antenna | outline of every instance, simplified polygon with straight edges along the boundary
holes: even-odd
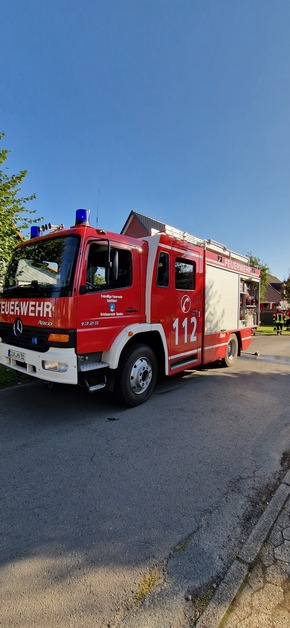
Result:
[[[99,207],[100,191],[100,187],[98,190],[97,206],[97,211],[96,224],[98,227],[99,211]]]

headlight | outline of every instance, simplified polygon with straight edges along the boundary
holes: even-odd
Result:
[[[65,373],[68,369],[68,364],[55,361],[42,361],[42,368],[45,370],[56,372]]]

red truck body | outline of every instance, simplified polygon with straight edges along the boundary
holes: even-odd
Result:
[[[8,268],[0,305],[0,363],[46,381],[85,385],[91,392],[104,388],[115,391],[124,403],[133,406],[142,403],[152,394],[158,372],[169,375],[219,360],[229,366],[234,363],[238,354],[249,347],[253,330],[258,325],[259,305],[259,270],[251,268],[247,258],[229,251],[226,247],[210,240],[202,240],[171,228],[166,232],[136,239],[90,227],[86,220],[68,229],[60,229],[22,243],[15,250]]]

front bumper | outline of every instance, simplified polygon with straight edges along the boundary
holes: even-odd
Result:
[[[0,343],[0,364],[33,377],[50,382],[70,384],[76,385],[78,382],[77,357],[74,348],[50,348],[47,352],[41,353],[25,349],[1,342]],[[49,363],[53,368],[53,364],[61,364],[63,371],[51,370],[46,370],[43,365]]]

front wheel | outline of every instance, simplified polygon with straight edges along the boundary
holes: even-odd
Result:
[[[141,404],[147,400],[151,395],[155,385],[157,377],[157,362],[156,357],[150,346],[138,344],[125,349],[121,359],[117,374],[116,391],[119,398],[127,405],[133,407]]]
[[[231,334],[229,338],[228,344],[227,346],[226,355],[224,359],[224,362],[225,366],[229,367],[233,365],[236,361],[238,354],[238,342],[237,337],[235,334]]]

